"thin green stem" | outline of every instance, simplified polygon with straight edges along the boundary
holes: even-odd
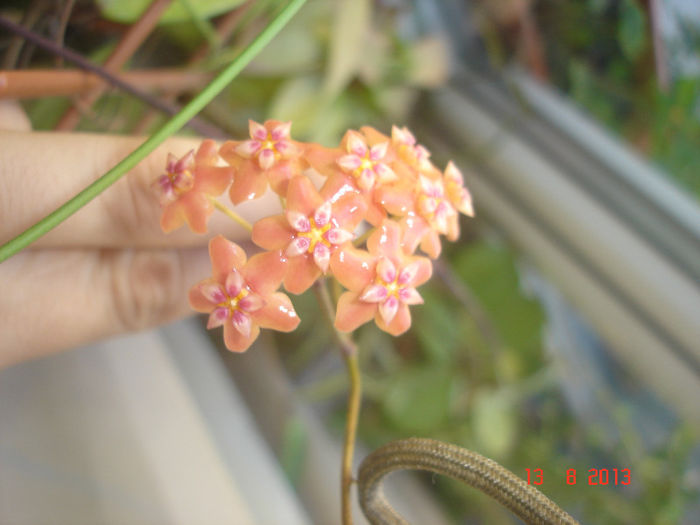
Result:
[[[358,360],[358,350],[356,345],[349,334],[340,332],[334,327],[335,309],[325,278],[316,282],[314,290],[320,305],[339,345],[345,363],[348,376],[348,399],[341,472],[341,503],[342,525],[352,525],[351,488],[354,480],[352,472],[354,451],[360,408],[362,386]]]
[[[210,202],[214,205],[214,207],[226,215],[249,232],[252,232],[252,225],[246,220],[239,215],[234,211],[220,202],[216,199],[212,197],[209,197]]]
[[[197,96],[178,113],[118,164],[70,200],[35,224],[0,247],[0,262],[4,261],[57,226],[72,215],[119,179],[136,165],[166,139],[178,131],[232,81],[244,68],[280,31],[307,0],[291,0],[258,36]]]

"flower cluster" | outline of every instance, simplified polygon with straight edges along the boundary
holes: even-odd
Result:
[[[381,330],[396,336],[406,331],[412,322],[409,306],[424,302],[417,289],[431,277],[432,262],[441,252],[440,235],[454,242],[459,236],[459,213],[474,216],[470,193],[464,186],[462,174],[451,161],[442,172],[431,162],[429,150],[418,144],[410,130],[394,126],[389,137],[370,127],[346,133],[337,149],[291,140],[291,124],[272,120],[261,124],[251,121],[249,140],[229,141],[218,147],[213,141],[205,140],[197,152],[190,152],[181,159],[169,158],[165,172],[154,184],[160,191],[163,208],[161,227],[170,232],[186,222],[194,232],[205,233],[207,220],[215,208],[223,206],[215,199],[227,190],[233,205],[260,197],[270,190],[278,194],[282,206],[281,213],[261,219],[251,227],[251,239],[263,251],[249,259],[240,247],[219,235],[209,242],[213,276],[191,288],[190,303],[195,310],[209,314],[208,328],[223,326],[226,346],[233,351],[245,351],[257,337],[261,327],[291,332],[300,321],[287,295],[277,290],[282,286],[291,294],[305,293],[320,277],[333,277],[347,290],[338,297],[335,328],[346,333],[373,319]]]

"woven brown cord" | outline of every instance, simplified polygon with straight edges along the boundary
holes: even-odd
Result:
[[[407,521],[392,508],[385,498],[382,489],[382,480],[388,474],[397,470],[424,470],[448,476],[480,490],[506,507],[528,524],[558,524],[571,525],[579,523],[536,489],[494,461],[466,449],[431,439],[410,438],[391,442],[375,451],[365,458],[359,469],[358,488],[361,508],[372,525],[408,525]]]

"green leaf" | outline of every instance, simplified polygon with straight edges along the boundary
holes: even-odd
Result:
[[[517,424],[516,413],[512,397],[503,391],[482,391],[477,396],[474,403],[472,417],[473,435],[478,450],[485,455],[496,458],[502,458],[510,451],[515,441],[517,430]]]
[[[393,379],[389,387],[385,398],[383,407],[388,418],[399,428],[406,432],[429,433],[442,424],[447,418],[453,381],[453,370],[443,366],[431,367],[417,366],[402,370]]]
[[[370,27],[371,17],[371,6],[369,0],[339,0],[338,5],[338,10],[335,17],[330,45],[329,60],[325,85],[325,91],[330,97],[334,96],[346,86],[359,69],[366,48],[365,44]]]
[[[97,0],[97,4],[104,18],[121,23],[134,23],[139,18],[152,2],[148,0]],[[227,12],[242,4],[246,0],[198,0],[192,3],[193,11],[199,19],[206,19]],[[188,21],[192,18],[187,9],[179,1],[174,1],[170,7],[165,11],[159,21],[160,24]]]
[[[639,57],[645,46],[646,40],[646,20],[643,12],[635,0],[624,0],[621,5],[620,22],[618,30],[618,39],[623,52],[628,59],[633,60]]]

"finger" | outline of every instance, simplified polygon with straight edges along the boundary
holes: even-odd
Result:
[[[0,214],[0,241],[5,242],[36,222],[65,202],[115,165],[141,143],[143,139],[92,134],[0,132]],[[200,145],[200,139],[175,138],[167,141],[124,177],[70,218],[36,242],[32,247],[155,247],[204,245],[209,236],[195,235],[186,227],[166,236],[160,231],[159,220],[161,211],[157,196],[149,186],[163,171],[168,151],[181,156]],[[270,193],[261,199],[238,206],[235,210],[250,222],[280,210],[277,197]],[[248,238],[248,232],[219,212],[215,212],[209,228],[212,235],[221,233],[234,241]]]
[[[31,131],[32,128],[31,123],[21,106],[16,100],[6,99],[2,99],[0,102],[0,129],[4,130],[25,131]]]
[[[25,360],[46,355],[115,334],[141,330],[191,314],[186,294],[192,285],[210,274],[210,263],[206,247],[179,249],[133,250],[38,250],[26,251],[0,264],[0,282],[4,282],[0,306],[0,368]]]

